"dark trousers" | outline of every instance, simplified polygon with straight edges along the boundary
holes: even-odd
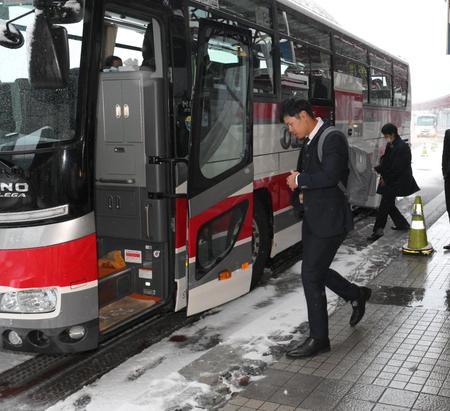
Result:
[[[328,338],[328,321],[327,302],[325,288],[326,286],[346,301],[359,299],[360,293],[359,287],[351,283],[335,271],[329,268],[339,247],[345,238],[345,234],[327,238],[320,238],[314,235],[311,231],[307,221],[303,220],[302,237],[303,249],[302,272],[302,279],[307,305],[310,330],[310,337],[319,339]]]
[[[404,227],[410,225],[407,221],[403,216],[395,205],[395,200],[396,196],[386,190],[388,192],[383,193],[379,208],[377,214],[376,219],[373,230],[382,229],[386,226],[388,214],[390,216],[395,226],[400,227]]]
[[[444,180],[445,197],[446,201],[446,207],[449,218],[450,220],[450,176]]]

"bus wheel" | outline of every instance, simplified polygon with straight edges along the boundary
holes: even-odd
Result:
[[[252,243],[252,261],[253,267],[251,285],[251,289],[254,289],[260,281],[270,254],[270,243],[268,218],[266,209],[260,201],[255,200],[254,205],[253,219],[252,226],[253,230]]]

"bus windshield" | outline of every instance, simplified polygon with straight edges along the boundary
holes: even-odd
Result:
[[[52,143],[71,140],[75,137],[76,129],[78,82],[82,39],[83,21],[73,24],[59,24],[67,29],[69,38],[70,62],[69,80],[66,88],[56,89],[34,89],[29,82],[28,65],[30,42],[27,31],[34,22],[35,13],[24,15],[33,11],[32,1],[13,5],[9,5],[5,2],[0,3],[0,24],[18,17],[14,22],[14,27],[22,33],[25,39],[25,44],[19,48],[0,47],[0,59],[2,63],[0,67],[0,151],[28,151],[47,146]],[[39,41],[39,34],[34,36],[33,41]]]
[[[416,124],[419,126],[434,126],[435,124],[436,118],[433,116],[418,116]]]

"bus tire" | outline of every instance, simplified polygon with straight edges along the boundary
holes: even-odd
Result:
[[[263,203],[255,199],[254,205],[252,227],[253,231],[252,240],[252,259],[253,267],[251,285],[250,289],[254,289],[259,283],[264,272],[264,269],[268,261],[270,253],[270,241],[268,215],[266,208]]]

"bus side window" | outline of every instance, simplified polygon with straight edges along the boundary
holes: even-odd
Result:
[[[331,100],[331,72],[330,55],[321,52],[314,49],[310,49],[311,69],[311,95],[312,99],[327,100]]]
[[[335,56],[334,63],[335,71],[350,76],[354,77],[353,82],[354,84],[358,84],[361,88],[361,90],[363,97],[363,102],[366,103],[368,102],[368,95],[367,72],[367,68],[363,65],[347,59],[343,57],[339,56]]]
[[[254,38],[253,63],[253,71],[254,75],[253,86],[253,90],[255,94],[271,95],[274,94],[273,62],[272,43],[272,38],[270,35],[263,32],[252,30]]]
[[[398,64],[394,63],[394,107],[405,107],[407,102],[408,82],[408,73],[407,68]]]
[[[155,72],[158,77],[162,76],[162,64],[161,31],[160,26],[157,20],[153,18],[146,20],[141,20],[137,18],[112,11],[105,11],[103,32],[102,61],[108,56],[118,56],[122,61],[123,65],[119,67],[114,67],[112,71],[136,71],[140,69]],[[105,71],[111,70],[107,68]]]
[[[392,80],[390,75],[374,69],[371,69],[371,78],[370,99],[370,103],[375,105],[382,106],[391,106],[392,98]]]
[[[294,44],[293,41],[286,39],[281,39],[279,44],[280,56],[281,88],[282,99],[294,96],[308,100],[309,81],[308,79],[309,67],[308,51],[305,46],[298,44]]]

